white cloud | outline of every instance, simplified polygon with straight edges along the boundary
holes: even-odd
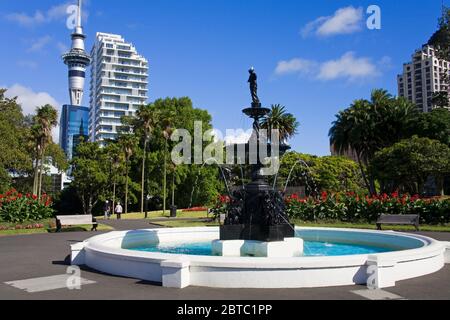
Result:
[[[6,86],[1,86],[7,88],[6,97],[11,98],[17,97],[17,101],[21,106],[24,114],[26,115],[35,114],[36,108],[47,104],[51,105],[58,110],[60,109],[60,105],[51,95],[46,92],[34,92],[31,88],[25,87],[19,84],[15,84],[9,88]],[[59,141],[59,126],[52,130],[53,138],[56,143]]]
[[[356,32],[361,31],[363,26],[363,8],[357,8],[351,6],[339,9],[332,15],[334,16],[321,17],[307,24],[301,31],[302,36],[305,37],[313,34],[319,36],[324,37],[342,34],[350,34]]]
[[[294,59],[282,61],[278,62],[278,64],[275,71],[275,74],[280,75],[292,74],[297,73],[309,73],[315,65],[316,64],[314,61],[306,60],[307,59],[294,58]]]
[[[40,38],[33,40],[30,47],[29,47],[27,51],[30,52],[36,52],[41,51],[51,42],[52,38],[51,36],[47,35]]]
[[[286,61],[280,61],[275,70],[275,74],[280,76],[290,74],[307,74],[318,80],[331,81],[329,80],[344,79],[351,80],[369,78],[377,76],[380,74],[379,67],[382,67],[385,62],[389,61],[389,57],[383,57],[378,64],[373,63],[371,59],[366,57],[356,57],[354,52],[348,52],[338,59],[321,62],[296,58]]]
[[[23,68],[31,69],[35,69],[39,66],[38,65],[35,61],[27,60],[21,60],[17,62],[17,65]]]
[[[361,78],[373,77],[379,75],[376,65],[373,64],[369,58],[356,58],[353,52],[348,52],[340,58],[336,60],[327,61],[321,65],[319,74],[318,78],[322,80],[334,80],[340,78],[346,78],[352,80],[356,79]]]
[[[61,42],[58,42],[56,45],[61,54],[67,53],[69,51],[69,47],[65,44]]]
[[[226,136],[224,140],[226,145],[237,144],[243,144],[247,143],[252,135],[253,131],[252,129],[246,131],[241,129],[239,130],[227,130]]]
[[[41,10],[36,10],[34,14],[29,14],[21,12],[19,13],[10,13],[5,16],[7,20],[14,22],[24,27],[35,27],[42,24],[46,23],[50,23],[56,21],[61,21],[65,20],[68,16],[67,11],[68,6],[76,4],[76,0],[72,0],[61,4],[53,6],[49,9],[45,11]],[[83,17],[82,17],[85,22],[87,21],[88,13],[86,9],[85,10],[86,5],[84,5],[83,12]]]

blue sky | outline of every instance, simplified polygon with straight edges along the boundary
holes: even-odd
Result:
[[[293,148],[301,152],[322,155],[329,155],[328,131],[337,111],[347,107],[355,99],[368,97],[372,88],[384,88],[396,95],[396,75],[401,72],[403,63],[409,61],[411,54],[425,42],[436,29],[441,7],[441,0],[424,0],[394,1],[390,0],[366,1],[317,0],[313,1],[263,0],[136,0],[121,1],[87,0],[85,6],[84,30],[88,37],[87,48],[91,48],[96,32],[118,33],[134,44],[150,63],[150,100],[162,97],[190,96],[196,107],[208,109],[212,115],[215,127],[220,130],[252,127],[250,121],[241,114],[241,109],[250,105],[247,81],[249,67],[254,65],[259,76],[260,97],[264,105],[275,103],[283,104],[297,117],[301,124],[298,136],[291,141]],[[60,59],[61,53],[70,46],[70,31],[66,27],[65,5],[75,1],[53,0],[0,0],[0,36],[3,40],[0,55],[0,86],[10,88],[12,93],[21,95],[24,109],[28,111],[41,102],[52,102],[59,105],[68,102],[67,68]],[[381,30],[369,30],[366,26],[366,9],[374,4],[381,8]],[[85,98],[90,92],[86,81]]]

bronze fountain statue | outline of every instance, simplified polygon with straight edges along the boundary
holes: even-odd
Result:
[[[251,182],[245,186],[242,190],[235,191],[231,196],[231,201],[228,208],[228,214],[224,224],[220,230],[220,240],[252,240],[265,242],[282,241],[287,238],[291,238],[295,236],[295,228],[290,222],[285,210],[285,205],[282,193],[275,190],[269,184],[266,176],[262,175],[262,169],[264,166],[258,155],[256,164],[251,164]],[[260,123],[261,119],[270,113],[270,109],[261,107],[261,103],[257,91],[258,87],[257,82],[257,76],[253,67],[249,71],[250,75],[249,79],[250,91],[252,99],[252,107],[244,109],[243,113],[253,119],[253,143],[257,143],[257,153],[260,154],[260,146],[265,143],[267,150],[267,155],[271,157],[271,152],[274,145],[273,141],[269,142],[260,135]],[[280,146],[276,143],[275,147],[280,147],[279,154],[281,156],[290,148],[282,143]],[[249,159],[250,147],[251,140],[245,145],[247,161]]]

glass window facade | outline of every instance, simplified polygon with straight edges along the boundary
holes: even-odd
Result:
[[[60,126],[60,145],[66,154],[69,160],[73,159],[77,147],[82,139],[83,138],[86,142],[89,138],[88,128],[89,124],[89,108],[85,107],[69,105],[64,105],[62,109],[61,115]]]

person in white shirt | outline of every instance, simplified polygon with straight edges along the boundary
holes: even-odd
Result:
[[[120,202],[116,205],[115,210],[115,212],[117,216],[117,219],[120,220],[121,218],[121,216],[123,212],[123,208],[120,203]]]

